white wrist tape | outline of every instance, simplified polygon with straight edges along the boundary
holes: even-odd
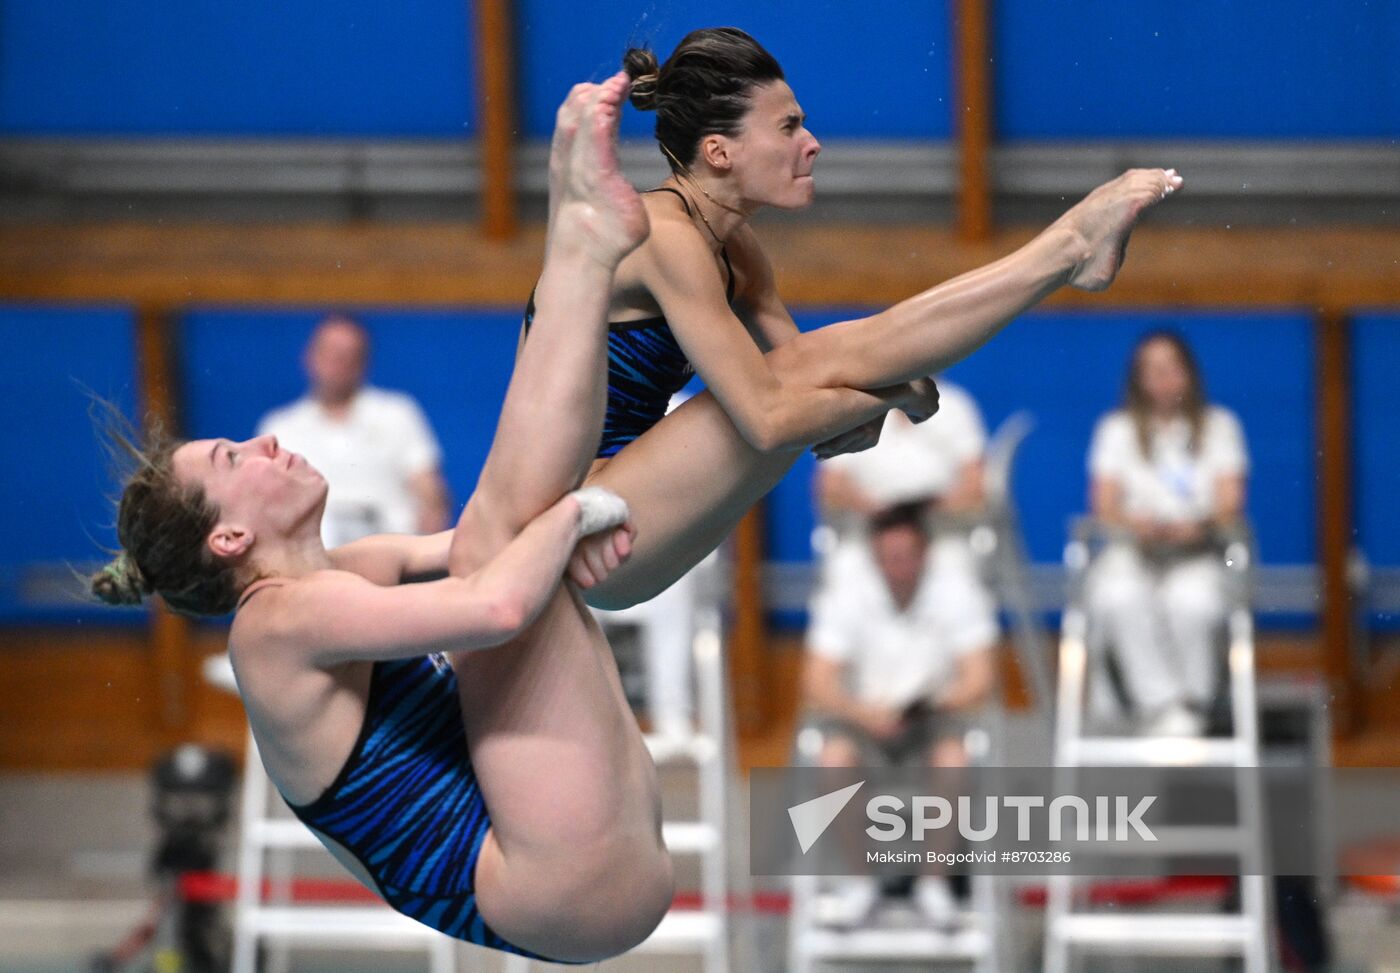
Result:
[[[595,486],[583,488],[572,493],[580,507],[580,536],[586,536],[624,524],[631,514],[626,502],[619,496],[604,488]]]

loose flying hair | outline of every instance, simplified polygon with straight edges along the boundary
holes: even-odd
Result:
[[[1146,347],[1155,342],[1165,342],[1173,349],[1188,377],[1187,389],[1182,406],[1190,428],[1190,449],[1194,454],[1200,450],[1207,403],[1198,364],[1193,352],[1183,336],[1175,331],[1163,329],[1150,332],[1142,336],[1134,347],[1130,362],[1125,391],[1125,407],[1133,421],[1139,447],[1144,457],[1151,457],[1151,424],[1152,405],[1141,382],[1141,360]]]
[[[217,523],[218,511],[198,485],[183,484],[174,476],[173,455],[182,442],[166,435],[157,423],[142,437],[110,402],[95,399],[92,410],[109,455],[125,483],[116,509],[119,549],[114,559],[88,579],[94,596],[112,605],[139,605],[148,594],[157,593],[173,609],[184,614],[205,616],[226,614],[234,609],[241,589],[233,563],[216,557],[205,541]]]
[[[630,100],[637,109],[657,111],[655,136],[673,172],[679,173],[693,165],[701,139],[709,134],[738,135],[743,116],[748,112],[753,87],[784,79],[784,73],[776,59],[748,34],[738,28],[722,27],[696,30],[685,37],[662,66],[651,49],[633,47],[625,52],[622,64],[632,81]]]

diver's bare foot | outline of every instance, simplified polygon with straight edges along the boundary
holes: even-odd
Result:
[[[1056,225],[1071,230],[1083,245],[1085,252],[1072,271],[1069,282],[1072,286],[1089,291],[1102,291],[1111,284],[1122,265],[1130,234],[1141,214],[1180,188],[1184,182],[1174,169],[1134,169],[1098,187],[1057,221]]]
[[[548,227],[552,230],[555,216],[561,197],[564,178],[583,111],[597,86],[590,83],[575,84],[557,111],[551,143],[548,167]]]
[[[629,84],[626,74],[621,72],[599,85],[577,85],[560,110],[550,164],[551,226],[549,233],[551,245],[577,247],[611,268],[645,239],[649,231],[648,217],[639,195],[622,174],[616,151],[616,135],[623,101]]]

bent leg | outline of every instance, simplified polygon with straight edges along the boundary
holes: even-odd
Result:
[[[573,592],[563,588],[522,638],[496,649],[456,657],[467,739],[493,825],[476,870],[477,900],[483,918],[498,934],[519,946],[553,959],[598,960],[630,948],[650,933],[670,905],[673,892],[671,864],[661,839],[659,794],[655,770],[624,697],[611,652],[585,607]]]
[[[624,180],[616,157],[615,134],[626,83],[617,76],[602,85],[577,85],[559,112],[550,165],[551,220],[544,266],[536,294],[535,339],[521,344],[490,450],[465,515],[469,528],[494,532],[493,545],[499,546],[581,482],[597,449],[606,401],[606,311],[614,272],[619,261],[647,236],[646,212],[635,190]],[[453,543],[452,573],[466,573],[474,566]]]
[[[707,392],[690,399],[609,460],[600,463],[586,482],[609,489],[627,500],[637,532],[629,559],[600,584],[586,591],[587,602],[599,608],[623,609],[656,596],[697,564],[721,543],[749,508],[782,478],[800,455],[799,450],[765,453],[748,444],[714,396]]]
[[[535,953],[560,959],[594,959],[627,949],[649,933],[671,902],[670,862],[661,841],[655,772],[620,687],[612,656],[599,630],[572,589],[561,585],[537,619],[520,637],[496,649],[453,656],[471,757],[493,823],[476,868],[476,895],[482,918],[506,939]],[[620,82],[599,98],[608,117],[603,129],[589,127],[597,119],[582,107],[570,165],[551,168],[551,178],[563,199],[553,209],[546,270],[537,297],[536,328],[517,362],[489,459],[455,536],[449,565],[453,573],[469,573],[491,558],[522,527],[578,483],[598,443],[604,397],[605,312],[610,271],[638,230],[601,255],[589,249],[617,228],[616,212],[637,203],[634,192],[621,180],[611,142],[623,89]],[[566,130],[573,95],[561,114],[561,132]]]

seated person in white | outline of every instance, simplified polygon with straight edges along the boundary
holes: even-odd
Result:
[[[896,409],[887,415],[878,445],[863,452],[841,455],[822,461],[817,468],[816,491],[825,527],[819,528],[817,548],[822,557],[819,590],[862,583],[872,570],[865,529],[871,517],[898,504],[919,503],[928,511],[953,515],[975,513],[983,503],[983,456],[987,440],[984,423],[973,399],[961,387],[939,380],[939,412],[917,426]],[[982,582],[964,532],[939,532],[932,543],[927,569],[935,585],[958,595],[946,600],[950,623],[992,632],[987,641],[995,639],[995,603]]]
[[[369,336],[361,324],[343,315],[332,315],[318,324],[305,351],[304,366],[311,386],[306,396],[263,417],[258,426],[257,435],[273,434],[287,450],[302,454],[327,479],[328,493],[322,532],[326,547],[336,547],[375,533],[429,534],[449,526],[448,492],[440,470],[440,446],[421,408],[409,395],[364,384],[369,355]]]
[[[1095,517],[1117,535],[1091,567],[1085,588],[1094,648],[1113,651],[1130,700],[1149,735],[1200,735],[1218,682],[1217,638],[1226,613],[1223,566],[1213,544],[1217,529],[1236,523],[1244,508],[1248,459],[1240,422],[1229,410],[1207,403],[1194,356],[1182,338],[1171,332],[1154,332],[1141,339],[1132,355],[1125,406],[1100,419],[1090,449],[1091,508]]]
[[[995,683],[994,643],[998,633],[990,610],[968,613],[958,603],[971,595],[966,588],[940,584],[926,567],[929,545],[921,505],[903,505],[882,513],[870,524],[870,570],[839,586],[828,586],[813,599],[802,685],[810,724],[822,732],[821,766],[852,767],[884,764],[959,767],[968,763],[963,741],[970,713],[987,700]],[[925,875],[915,883],[915,900],[930,921],[943,925],[952,920],[955,911],[945,878]],[[877,902],[879,885],[872,879],[852,879],[843,886],[840,922],[859,923]]]

